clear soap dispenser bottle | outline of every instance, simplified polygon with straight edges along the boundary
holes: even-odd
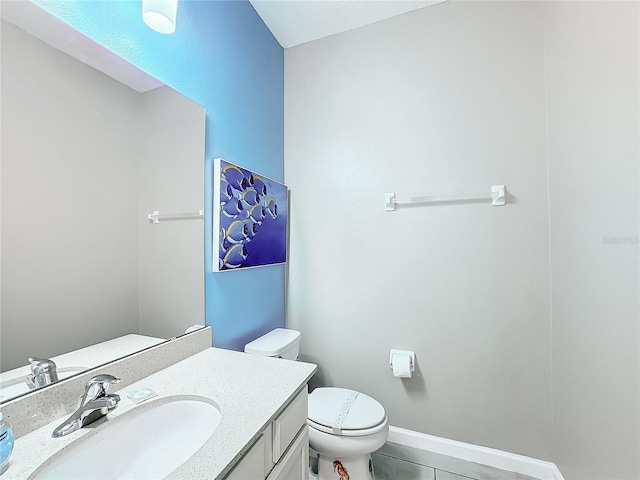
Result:
[[[9,468],[9,460],[13,449],[14,439],[14,434],[12,425],[4,416],[2,412],[0,412],[0,476]]]

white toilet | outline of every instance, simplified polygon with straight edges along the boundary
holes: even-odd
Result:
[[[308,406],[309,448],[318,453],[318,480],[371,480],[375,479],[371,460],[371,453],[383,446],[388,436],[388,420],[383,406],[372,397],[356,391],[342,388],[324,387],[315,389],[309,396]],[[253,354],[297,360],[301,333],[294,330],[278,328],[251,342],[245,346],[245,352]]]

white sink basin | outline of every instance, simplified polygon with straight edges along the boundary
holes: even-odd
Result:
[[[176,398],[170,401],[160,400],[139,406],[117,418],[101,425],[93,432],[73,443],[46,462],[31,476],[29,480],[52,479],[84,480],[115,479],[163,479],[186,461],[209,439],[219,424],[221,415],[217,407],[208,402],[191,398]]]

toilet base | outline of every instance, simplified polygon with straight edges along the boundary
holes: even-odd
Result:
[[[355,457],[339,458],[320,454],[318,460],[318,469],[317,480],[375,480],[371,455],[363,455]]]

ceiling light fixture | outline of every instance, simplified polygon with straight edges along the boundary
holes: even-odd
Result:
[[[142,0],[142,15],[144,23],[153,30],[163,34],[171,34],[175,32],[178,0]]]

